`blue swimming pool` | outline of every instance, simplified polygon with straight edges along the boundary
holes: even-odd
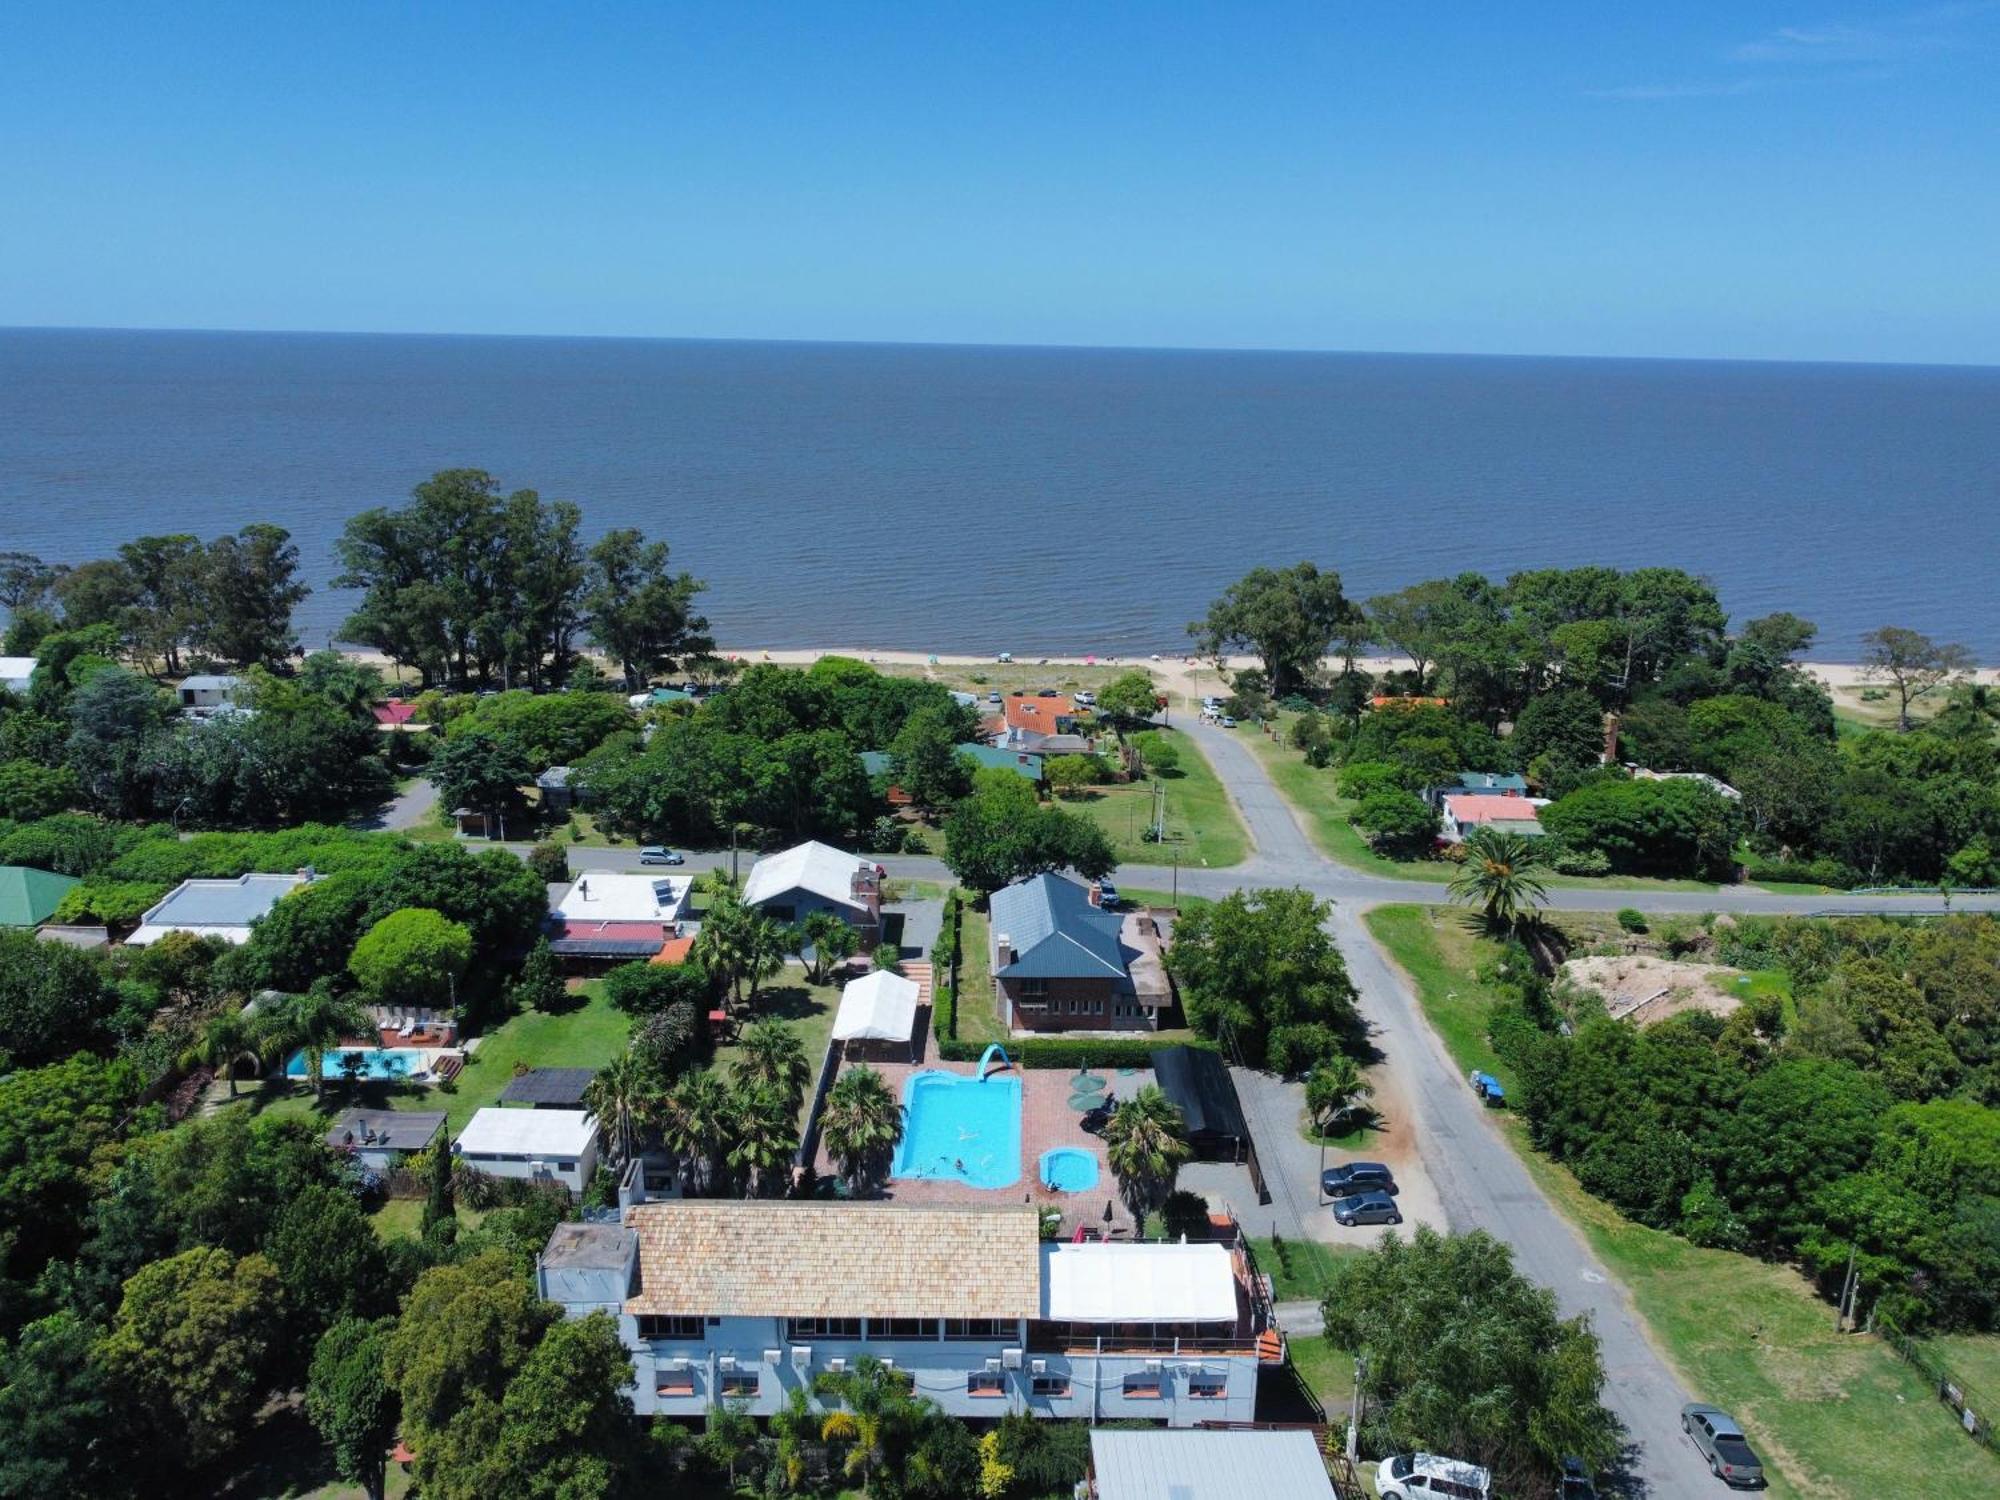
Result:
[[[338,1079],[345,1074],[344,1058],[357,1056],[362,1060],[360,1077],[376,1080],[396,1080],[420,1075],[427,1076],[425,1050],[416,1048],[376,1048],[330,1050],[324,1056],[323,1073],[329,1079]],[[287,1078],[302,1079],[308,1076],[305,1053],[302,1049],[288,1059],[285,1071]]]
[[[956,1180],[978,1188],[997,1189],[1011,1186],[1020,1180],[1021,1084],[1018,1077],[1007,1073],[981,1079],[934,1070],[911,1074],[904,1087],[905,1132],[891,1168],[894,1177]]]
[[[1068,1193],[1082,1192],[1093,1188],[1099,1180],[1099,1169],[1095,1157],[1088,1150],[1072,1147],[1063,1147],[1044,1152],[1039,1161],[1039,1173],[1042,1183],[1051,1190]]]

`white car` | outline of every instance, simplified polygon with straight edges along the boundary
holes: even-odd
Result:
[[[1087,707],[1094,707],[1096,702],[1094,693],[1087,691],[1074,692],[1072,701],[1078,706]]]
[[[1465,1461],[1424,1453],[1391,1455],[1379,1464],[1375,1481],[1381,1500],[1421,1500],[1425,1497],[1442,1496],[1455,1500],[1490,1500],[1491,1477],[1488,1470]]]

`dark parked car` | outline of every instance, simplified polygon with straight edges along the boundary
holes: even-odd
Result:
[[[1393,1195],[1398,1192],[1392,1173],[1386,1165],[1378,1162],[1356,1161],[1324,1169],[1321,1178],[1321,1191],[1328,1198],[1339,1198],[1367,1191],[1377,1191]]]
[[[1383,1191],[1366,1191],[1336,1200],[1332,1205],[1335,1220],[1343,1225],[1401,1224],[1402,1217],[1394,1199]]]
[[[1580,1458],[1566,1457],[1561,1462],[1561,1474],[1557,1500],[1597,1500],[1597,1492],[1589,1468]]]
[[[1732,1417],[1720,1409],[1702,1403],[1690,1403],[1682,1409],[1681,1425],[1708,1462],[1711,1472],[1733,1487],[1761,1487],[1765,1482],[1761,1463]]]

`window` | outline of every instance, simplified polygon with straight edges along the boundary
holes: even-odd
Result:
[[[642,1315],[637,1318],[638,1336],[643,1340],[700,1340],[704,1337],[706,1324],[703,1317]]]
[[[1071,1383],[1068,1375],[1054,1374],[1041,1374],[1032,1377],[1031,1389],[1034,1396],[1048,1398],[1067,1398],[1071,1391]]]
[[[1128,1399],[1149,1399],[1156,1400],[1161,1398],[1161,1382],[1158,1374],[1126,1375],[1122,1383],[1122,1393]]]
[[[1034,979],[1018,980],[1018,993],[1024,1001],[1040,1002],[1046,1000],[1048,993],[1048,985],[1046,980]]]
[[[759,1394],[760,1384],[758,1372],[724,1372],[720,1377],[720,1394],[726,1398],[754,1398]]]
[[[669,1369],[660,1371],[657,1378],[656,1394],[663,1397],[692,1397],[695,1393],[694,1375],[691,1369],[673,1370]]]
[[[870,1338],[888,1341],[936,1341],[939,1333],[939,1320],[924,1318],[869,1319],[868,1332]]]
[[[1019,1327],[1014,1320],[986,1319],[946,1319],[944,1325],[944,1338],[951,1340],[969,1340],[990,1341],[1013,1338]]]
[[[972,1372],[967,1375],[966,1386],[968,1396],[986,1398],[1002,1397],[1005,1393],[1005,1383],[1004,1374],[999,1372]]]
[[[1189,1378],[1188,1395],[1190,1399],[1201,1400],[1219,1400],[1225,1398],[1227,1386],[1226,1378],[1218,1375],[1197,1375]]]
[[[818,1339],[835,1340],[859,1340],[862,1336],[862,1320],[858,1318],[796,1318],[788,1320],[787,1340],[796,1343]]]

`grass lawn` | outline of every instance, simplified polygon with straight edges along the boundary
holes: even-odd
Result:
[[[1314,1241],[1289,1239],[1284,1241],[1282,1255],[1271,1239],[1254,1239],[1251,1245],[1258,1269],[1272,1278],[1278,1301],[1320,1300],[1331,1266],[1338,1260],[1365,1253],[1357,1248],[1331,1246]]]
[[[1935,1338],[1929,1344],[1930,1352],[1951,1371],[1956,1381],[1967,1393],[1974,1410],[1983,1416],[1990,1412],[2000,1412],[2000,1334],[1960,1335]]]
[[[807,985],[802,969],[789,965],[787,971],[754,995],[739,1028],[760,1020],[777,1019],[799,1034],[815,1080],[825,1058],[840,997],[839,985]],[[725,1071],[743,1053],[739,1043],[717,1047],[714,1065]],[[800,1107],[801,1125],[810,1103],[810,1082]]]
[[[1334,861],[1361,871],[1390,878],[1448,884],[1458,868],[1443,860],[1393,860],[1378,854],[1348,820],[1352,804],[1337,792],[1337,769],[1309,767],[1302,752],[1290,749],[1284,738],[1290,715],[1279,713],[1270,736],[1249,725],[1238,731],[1262,761],[1277,787],[1298,814],[1321,851]],[[1582,877],[1543,873],[1543,884],[1555,888],[1649,891],[1714,891],[1714,883],[1694,880],[1638,877]]]
[[[1064,692],[1100,689],[1110,681],[1134,671],[1148,672],[1144,662],[1130,662],[1118,665],[1041,665],[1026,660],[1011,663],[985,662],[974,665],[941,663],[935,666],[877,663],[874,669],[882,675],[919,678],[938,682],[953,690],[975,692],[983,699],[991,690],[1007,694],[1055,689]]]
[[[1354,1362],[1352,1356],[1336,1349],[1321,1335],[1295,1334],[1288,1337],[1288,1346],[1292,1364],[1306,1386],[1319,1398],[1330,1422],[1340,1425],[1342,1432],[1354,1389]]]
[[[961,1040],[981,1043],[1000,1042],[1004,1044],[1009,1040],[1007,1029],[998,1016],[990,963],[990,920],[988,914],[965,904],[961,909],[958,1006],[956,1015],[957,1035]]]
[[[1153,780],[1144,780],[1127,785],[1092,788],[1079,798],[1058,800],[1057,806],[1089,818],[1107,834],[1121,863],[1157,865],[1171,863],[1177,850],[1182,865],[1219,868],[1240,864],[1249,850],[1248,834],[1211,766],[1189,738],[1177,730],[1161,729],[1180,753],[1178,766],[1157,776],[1158,784],[1166,788],[1165,843],[1148,843],[1141,837],[1153,817]]]
[[[1694,1392],[1729,1409],[1747,1428],[1774,1472],[1773,1495],[1842,1496],[1889,1493],[1905,1487],[1913,1460],[1940,1493],[1991,1493],[2000,1485],[2000,1463],[1963,1435],[1914,1370],[1878,1339],[1832,1332],[1831,1310],[1792,1268],[1725,1251],[1699,1249],[1674,1236],[1635,1224],[1581,1190],[1568,1170],[1532,1150],[1521,1127],[1511,1121],[1505,1133],[1549,1198],[1580,1231],[1629,1293],[1652,1337]],[[1461,1067],[1484,1065],[1506,1079],[1485,1041],[1482,1018],[1490,998],[1471,976],[1482,943],[1451,917],[1410,907],[1384,907],[1367,915],[1369,929],[1412,978],[1428,1019]],[[1967,1358],[1977,1365],[1985,1346],[1972,1340]]]

